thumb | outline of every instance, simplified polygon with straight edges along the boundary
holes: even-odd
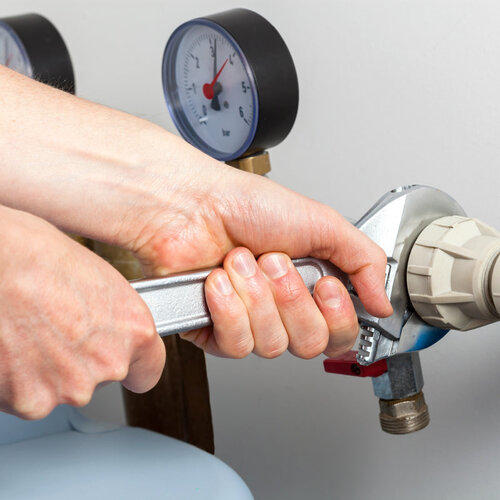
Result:
[[[386,294],[385,283],[387,260],[386,253],[363,233],[338,214],[334,214],[335,221],[332,238],[332,251],[328,259],[350,276],[350,280],[367,312],[375,316],[382,317],[390,316],[393,311],[392,306]]]

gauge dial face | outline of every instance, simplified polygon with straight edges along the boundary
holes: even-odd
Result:
[[[29,77],[33,77],[33,71],[25,49],[22,43],[16,34],[10,26],[1,22],[0,23],[0,64],[8,67],[13,70]]]
[[[167,45],[163,66],[163,80],[166,99],[175,123],[184,138],[203,151],[220,160],[229,160],[241,156],[248,148],[255,134],[258,115],[257,105],[258,101],[253,75],[244,56],[231,36],[218,26],[201,20],[195,20],[180,27],[172,36]]]

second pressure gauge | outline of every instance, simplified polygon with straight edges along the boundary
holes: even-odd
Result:
[[[52,23],[42,16],[37,14],[25,14],[16,16],[0,19],[0,63],[24,75],[74,94],[75,88],[74,75],[71,60],[66,46],[61,36]]]
[[[292,128],[296,116],[298,104],[298,85],[296,71],[289,51],[277,30],[259,14],[245,9],[236,9],[192,20],[178,27],[169,39],[163,57],[162,72],[164,91],[168,107],[175,124],[182,136],[193,145],[215,158],[225,161],[257,153],[282,141]]]

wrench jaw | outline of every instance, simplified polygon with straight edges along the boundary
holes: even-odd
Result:
[[[382,359],[386,359],[391,356],[397,353],[399,341],[391,339],[384,335],[378,330],[371,326],[361,326],[361,333],[358,348],[358,352],[356,358],[359,364],[366,366]]]
[[[445,215],[461,215],[465,213],[456,201],[442,191],[431,187],[414,185],[397,188],[384,195],[355,225],[368,236],[386,252],[388,262],[386,272],[386,292],[395,312],[389,318],[377,318],[367,313],[354,289],[350,286],[350,292],[359,320],[361,331],[357,357],[358,364],[365,366],[396,355],[425,348],[436,342],[448,332],[431,326],[418,317],[414,310],[407,292],[406,271],[409,254],[420,232],[431,222]]]
[[[386,432],[393,434],[406,434],[425,428],[429,422],[429,411],[423,395],[423,378],[418,351],[432,345],[445,335],[448,331],[427,324],[415,312],[407,291],[406,273],[410,253],[421,231],[431,223],[442,216],[464,214],[462,209],[451,197],[436,189],[424,186],[405,186],[387,193],[356,223],[357,227],[367,235],[385,251],[387,258],[385,290],[395,312],[389,318],[377,318],[367,313],[352,285],[347,286],[356,310],[360,326],[360,339],[354,363],[354,351],[339,359],[330,359],[325,361],[326,372],[372,377],[374,393],[379,399],[381,428]]]
[[[389,257],[386,272],[386,281],[385,285],[386,293],[393,306],[394,313],[389,318],[378,318],[368,314],[357,296],[351,296],[355,304],[361,331],[358,349],[357,361],[362,365],[368,365],[379,360],[384,359],[399,353],[399,340],[407,315],[406,291],[398,273],[399,265],[396,259]]]
[[[449,331],[449,329],[442,329],[430,325],[421,320],[416,312],[412,311],[403,327],[400,338],[398,342],[398,347],[397,354],[417,351],[425,349],[433,345],[444,337]]]
[[[431,346],[443,338],[450,331],[431,326],[423,322],[416,313],[411,312],[408,319],[402,328],[399,340],[395,339],[371,326],[360,326],[361,332],[356,359],[359,364],[366,366],[378,361],[400,354],[412,352],[421,350]]]

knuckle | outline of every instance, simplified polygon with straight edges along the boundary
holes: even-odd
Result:
[[[41,404],[35,407],[31,407],[20,413],[22,417],[26,420],[40,420],[46,417],[51,413],[55,406],[55,404],[49,403]]]
[[[220,308],[222,313],[219,318],[226,325],[225,328],[227,328],[241,323],[242,319],[247,316],[245,307],[242,303],[238,302],[233,302],[235,303],[225,304],[223,308],[224,309]],[[218,322],[221,323],[221,321]]]
[[[13,396],[12,407],[15,413],[25,420],[38,420],[44,418],[49,415],[56,405],[55,397],[48,391],[39,390],[32,393],[22,392]],[[33,394],[38,395],[33,398]]]
[[[233,312],[233,314],[225,315],[224,322],[215,323],[214,330],[219,348],[229,357],[240,359],[245,357],[252,352],[254,345],[254,339],[249,325],[240,312]]]
[[[133,340],[138,343],[147,343],[150,341],[157,335],[153,318],[149,309],[145,302],[134,292],[134,294],[131,301],[125,300],[122,305],[122,309],[126,323],[125,324],[126,330]]]
[[[266,303],[269,296],[269,291],[266,284],[259,282],[251,281],[247,283],[247,287],[245,291],[246,299],[245,301],[246,307],[249,311],[253,310],[256,311],[260,310],[262,305]]]
[[[294,342],[291,350],[294,355],[306,359],[311,359],[324,352],[328,344],[328,336],[327,332],[317,332]]]
[[[108,381],[120,381],[126,378],[128,371],[128,365],[124,362],[112,362],[108,367],[106,379]]]
[[[226,350],[227,354],[231,357],[237,359],[242,359],[249,355],[252,351],[254,346],[251,336],[246,336],[245,338],[234,344]]]
[[[143,327],[137,329],[134,333],[135,344],[140,347],[143,347],[148,345],[155,341],[158,334],[157,334],[156,330],[153,325],[148,327],[143,324]]]
[[[63,392],[64,395],[62,399],[64,403],[66,403],[72,406],[81,407],[87,405],[90,401],[92,397],[95,385],[86,375],[77,378],[74,376],[68,379]]]
[[[276,300],[281,307],[288,309],[303,308],[303,302],[305,291],[303,283],[302,283],[295,279],[288,279],[283,281],[283,282],[278,289]]]
[[[85,406],[89,403],[93,395],[93,391],[90,387],[85,389],[74,390],[66,396],[65,400],[69,405],[77,407],[81,407]]]
[[[130,360],[130,353],[129,349],[120,347],[115,348],[115,352],[111,353],[107,350],[101,350],[93,353],[93,377],[97,383],[108,381],[119,381],[126,377],[129,368]],[[84,375],[89,377],[89,371]]]
[[[60,371],[59,376],[60,383],[58,393],[58,404],[64,403],[74,406],[83,406],[90,401],[95,386],[93,373],[102,371],[101,367],[94,365],[88,361],[83,363],[74,362],[71,367],[65,367]]]
[[[285,352],[288,347],[288,337],[283,331],[266,339],[265,343],[261,343],[256,347],[255,351],[258,355],[267,359],[273,359],[279,356]]]

